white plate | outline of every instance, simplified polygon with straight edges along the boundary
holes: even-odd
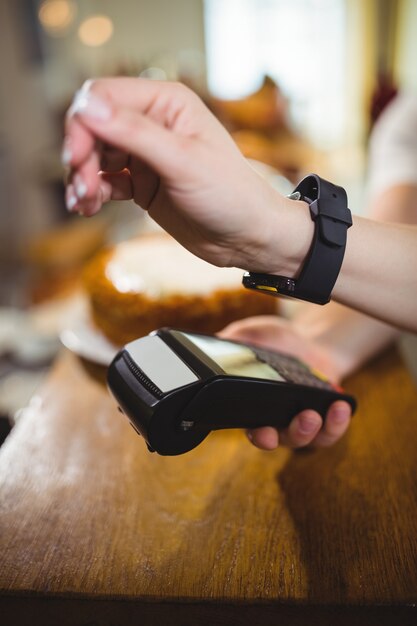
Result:
[[[104,366],[108,366],[120,348],[108,340],[92,323],[87,316],[82,316],[75,320],[72,325],[61,331],[60,336],[61,342],[70,350],[77,355],[90,361]]]

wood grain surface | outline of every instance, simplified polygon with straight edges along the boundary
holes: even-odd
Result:
[[[348,434],[333,448],[294,453],[284,448],[272,453],[256,450],[239,430],[213,433],[197,449],[180,457],[162,457],[151,453],[119,412],[104,386],[88,374],[82,363],[69,353],[64,353],[0,451],[0,613],[8,624],[125,624],[306,624],[412,624],[416,618],[417,584],[417,392],[396,351],[387,352],[349,380],[345,387],[359,398],[359,408]]]

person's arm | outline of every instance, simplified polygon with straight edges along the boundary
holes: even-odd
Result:
[[[330,302],[326,307],[320,307],[305,305],[295,316],[293,322],[295,328],[306,337],[317,342],[322,346],[330,351],[335,368],[334,373],[335,377],[341,380],[357,369],[370,358],[395,340],[399,335],[399,330],[393,326],[382,322],[334,302]],[[376,194],[370,203],[368,211],[369,217],[381,221],[417,224],[417,184],[411,183],[402,183],[394,185],[380,194]]]
[[[370,140],[367,181],[368,193],[366,215],[375,220],[417,225],[417,97],[405,94],[401,94],[394,99],[384,111],[373,130]],[[399,331],[393,327],[332,302],[324,308],[304,306],[294,321],[299,330],[331,350],[336,369],[336,375],[342,378],[349,374],[390,343],[398,336]]]
[[[335,360],[332,350],[322,345],[317,341],[311,340],[301,332],[289,321],[276,316],[258,316],[233,322],[219,333],[221,337],[248,343],[294,356],[325,375],[334,382],[338,382],[337,373],[338,364]],[[278,430],[272,427],[262,427],[248,431],[248,436],[252,443],[263,450],[274,450],[278,444],[293,448],[309,446],[319,447],[332,445],[345,433],[350,423],[351,411],[349,404],[343,401],[335,401],[329,408],[323,421],[319,413],[310,409],[306,409],[295,415],[287,428]]]
[[[280,319],[261,317],[239,321],[224,330],[224,334],[237,340],[250,341],[291,353],[320,369],[336,382],[342,380],[391,343],[399,336],[399,329],[334,302],[330,302],[326,307],[303,304],[291,321],[284,323]],[[376,220],[417,224],[417,98],[399,97],[383,114],[372,134],[368,170],[368,216]],[[347,429],[350,417],[342,412],[342,421],[335,420],[336,415],[330,412],[318,432],[303,438],[299,416],[294,418],[292,430],[286,429],[287,444],[296,447],[301,443],[317,446],[335,443]],[[255,429],[250,433],[251,439],[259,447],[269,449],[278,444],[278,435],[282,444],[285,439],[282,432],[277,434],[273,429]]]
[[[290,321],[263,316],[235,322],[222,332],[223,337],[258,344],[268,348],[286,352],[298,357],[324,373],[335,382],[340,382],[395,340],[401,331],[394,327],[334,302],[323,307],[304,303]],[[291,423],[291,427],[279,432],[270,427],[255,429],[248,433],[252,442],[259,447],[267,450],[274,449],[279,443],[292,447],[333,445],[346,431],[350,422],[350,410],[345,406],[339,404],[332,407],[323,423],[319,415],[312,411],[298,415]],[[378,219],[404,220],[413,223],[417,223],[417,186],[400,184],[376,195],[369,208],[369,214]],[[306,432],[306,425],[311,427],[311,432]]]
[[[413,226],[381,223],[369,220],[356,218],[356,226],[350,234],[342,270],[333,293],[334,300],[401,328],[417,332],[417,227]]]
[[[100,209],[102,201],[111,197],[132,197],[149,211],[153,218],[192,252],[219,266],[235,266],[254,271],[297,276],[309,249],[314,227],[306,203],[286,199],[272,189],[256,175],[240,154],[228,135],[195,94],[182,86],[135,79],[108,79],[95,82],[76,99],[68,119],[66,146],[74,176],[74,186],[69,188],[70,199],[82,188],[72,207],[90,214]],[[333,293],[334,299],[397,326],[417,330],[417,272],[417,227],[389,225],[357,217],[349,233],[344,263]],[[99,176],[100,160],[96,139],[115,147],[125,159],[123,172],[109,170],[105,176]]]

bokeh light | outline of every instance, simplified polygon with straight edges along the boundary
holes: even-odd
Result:
[[[79,27],[78,31],[78,35],[83,44],[92,47],[98,47],[106,43],[112,36],[114,28],[112,20],[107,15],[94,15],[84,20]]]
[[[46,0],[40,5],[38,14],[40,22],[45,30],[52,36],[62,36],[68,28],[73,23],[76,13],[76,5],[68,0]]]

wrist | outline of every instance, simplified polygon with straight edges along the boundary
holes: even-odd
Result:
[[[259,235],[259,243],[255,244],[254,249],[259,251],[255,256],[248,258],[245,269],[249,271],[280,275],[281,274],[292,278],[297,276],[309,251],[314,233],[314,224],[311,219],[308,204],[303,201],[295,201],[283,196],[271,188],[271,193],[265,207],[263,225]]]
[[[285,233],[285,239],[281,236],[279,254],[271,263],[271,270],[267,273],[250,271],[244,274],[242,281],[245,287],[259,292],[265,291],[275,296],[289,296],[323,305],[329,302],[343,261],[346,246],[347,230],[352,224],[351,213],[347,205],[347,195],[343,188],[321,178],[316,174],[309,174],[301,180],[289,198],[294,201],[304,200],[308,205],[309,213],[314,226],[304,218],[305,211],[301,209],[301,204],[288,212],[289,206],[282,203],[280,233]],[[278,266],[272,270],[276,258],[279,258]]]

